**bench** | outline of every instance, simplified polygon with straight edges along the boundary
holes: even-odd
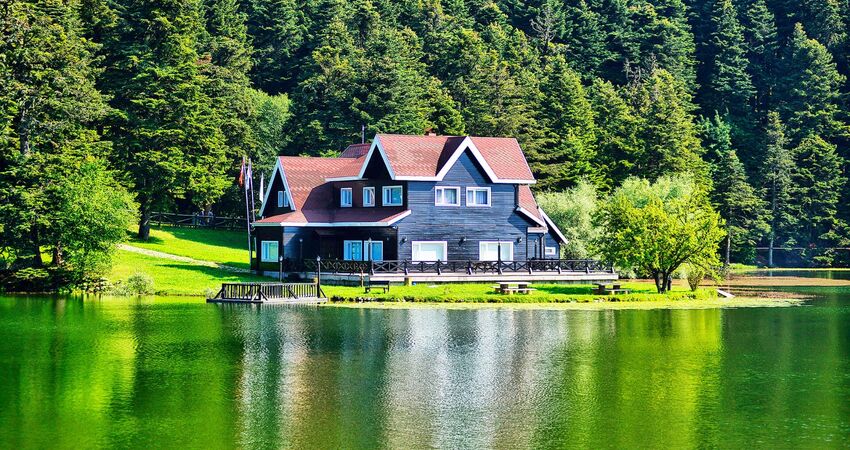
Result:
[[[529,287],[531,283],[525,282],[499,282],[499,284],[492,286],[496,291],[496,292],[501,294],[510,295],[516,293],[527,294],[537,290]]]
[[[608,295],[627,294],[631,293],[631,289],[623,289],[620,284],[613,284],[611,288],[608,288],[606,284],[602,283],[594,283],[595,287],[592,292],[593,294],[600,295]]]
[[[388,280],[384,281],[380,280],[374,280],[374,281],[370,279],[367,283],[365,287],[365,293],[369,293],[373,287],[383,289],[384,294],[389,292],[390,287],[390,283]]]

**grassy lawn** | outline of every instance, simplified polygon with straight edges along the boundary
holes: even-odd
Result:
[[[161,227],[151,229],[149,241],[142,241],[135,238],[135,232],[127,243],[133,246],[196,259],[211,261],[235,267],[249,268],[247,246],[247,237],[245,232],[206,229],[198,228]]]
[[[343,302],[365,299],[380,301],[494,303],[538,303],[591,302],[598,300],[609,301],[613,299],[622,302],[657,301],[682,301],[715,299],[717,295],[715,289],[701,288],[696,293],[682,287],[675,287],[672,292],[658,295],[653,284],[638,282],[627,282],[622,284],[624,288],[631,289],[632,293],[623,295],[607,296],[592,294],[592,285],[564,284],[534,284],[535,291],[528,294],[505,295],[495,293],[491,283],[477,284],[420,284],[412,286],[392,286],[388,293],[373,289],[371,293],[365,295],[363,287],[323,286],[323,290],[331,300]]]
[[[126,280],[130,275],[139,272],[145,273],[153,278],[155,291],[161,295],[203,295],[207,289],[218,289],[223,282],[253,281],[273,281],[267,278],[244,274],[233,273],[215,268],[195,265],[187,263],[152,257],[131,252],[119,250],[115,255],[113,268],[108,279],[113,282]]]

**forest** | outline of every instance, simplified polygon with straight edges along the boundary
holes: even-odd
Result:
[[[62,242],[78,242],[82,222],[95,234],[116,235],[137,219],[140,238],[148,236],[150,212],[211,210],[220,215],[245,214],[240,191],[234,182],[244,155],[252,159],[256,175],[270,169],[276,155],[335,155],[346,146],[378,132],[420,134],[429,129],[445,135],[513,136],[519,140],[539,181],[534,190],[545,195],[588,187],[605,196],[632,176],[653,180],[667,175],[687,173],[710,193],[711,202],[725,221],[726,234],[720,252],[725,261],[752,263],[766,255],[756,247],[792,248],[776,254],[790,265],[850,265],[848,169],[848,94],[850,6],[841,0],[359,0],[8,0],[0,7],[0,256],[6,265],[40,265],[44,251],[82,260],[97,250],[97,241],[63,249]],[[102,213],[104,203],[122,211],[138,208],[138,217]]]

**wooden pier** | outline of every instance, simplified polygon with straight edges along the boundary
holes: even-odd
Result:
[[[223,283],[221,288],[213,298],[207,298],[207,302],[214,303],[241,303],[264,304],[317,304],[326,302],[327,298],[318,283],[301,283],[264,282],[260,283]]]

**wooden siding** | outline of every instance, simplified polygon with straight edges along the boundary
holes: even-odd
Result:
[[[459,159],[440,182],[408,182],[408,207],[413,213],[398,223],[399,249],[399,259],[412,259],[412,241],[447,241],[447,258],[453,260],[479,259],[479,241],[500,240],[514,242],[514,260],[526,260],[526,234],[528,226],[536,226],[516,212],[516,185],[489,183],[483,170],[467,150]],[[461,206],[435,206],[435,186],[456,186],[461,188]],[[489,187],[491,191],[491,207],[466,207],[466,187]]]
[[[286,213],[292,211],[291,207],[277,207],[277,192],[284,190],[283,178],[277,175],[271,180],[271,191],[268,198],[268,202],[263,211],[264,217],[269,217],[275,215]],[[260,194],[264,195],[265,193]]]

